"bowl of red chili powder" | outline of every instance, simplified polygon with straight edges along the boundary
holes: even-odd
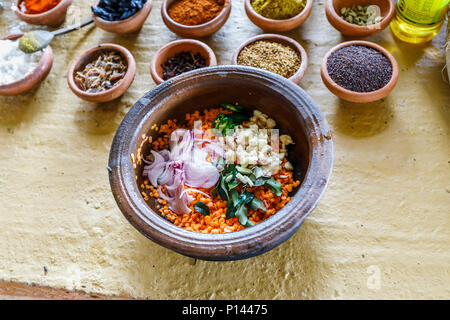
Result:
[[[210,35],[218,31],[226,23],[231,11],[231,0],[164,0],[161,7],[161,14],[164,22],[170,30],[180,36],[185,37],[198,38]]]
[[[27,23],[37,25],[46,25],[54,27],[61,25],[64,21],[67,13],[68,8],[72,3],[73,0],[17,0],[16,4],[16,8],[15,12],[19,19],[23,20]]]

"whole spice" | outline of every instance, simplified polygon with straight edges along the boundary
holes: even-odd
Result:
[[[112,21],[123,20],[128,18],[133,15],[141,9],[148,0],[100,0],[97,6],[91,8],[94,15],[108,21]]]
[[[114,51],[106,51],[98,56],[98,58],[86,65],[83,70],[77,72],[74,78],[75,82],[79,87],[81,89],[88,92],[93,93],[105,91],[116,86],[125,75],[127,70],[127,66],[120,54]]]
[[[184,51],[174,55],[166,60],[161,66],[163,69],[163,79],[166,80],[173,77],[181,74],[185,72],[191,71],[196,69],[206,67],[206,59],[199,53],[195,53],[188,51]]]
[[[62,0],[24,0],[20,2],[19,6],[21,11],[27,14],[38,14],[43,13],[52,9],[59,4]]]
[[[276,42],[264,40],[260,40],[250,44],[242,49],[238,56],[237,60],[238,64],[248,66],[259,68],[278,74],[286,78],[291,77],[298,69],[301,63],[301,59],[298,53],[289,46]]]
[[[383,88],[389,82],[392,77],[392,66],[389,59],[381,52],[373,48],[361,45],[351,45],[339,49],[331,54],[327,61],[327,71],[332,80],[346,89],[357,92],[371,92]]]
[[[179,0],[170,5],[168,9],[168,13],[170,17],[175,21],[181,24],[186,25],[198,25],[206,23],[210,21],[216,17],[222,10],[224,6],[225,0]]]
[[[280,20],[287,19],[291,18],[297,15],[305,8],[306,4],[306,0],[251,0],[251,4],[254,10],[259,14],[267,18],[272,19]]]
[[[38,65],[42,55],[42,51],[31,54],[27,54],[19,49],[17,41],[7,40],[0,40],[0,86],[18,81],[29,75]]]
[[[370,25],[378,23],[382,21],[383,17],[380,16],[380,8],[375,5],[367,5],[363,6],[359,5],[352,5],[352,7],[344,7],[340,9],[340,13],[342,18],[348,22],[354,24],[362,26]]]

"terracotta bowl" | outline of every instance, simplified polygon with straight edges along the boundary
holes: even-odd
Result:
[[[156,84],[159,84],[165,81],[163,78],[163,69],[161,65],[169,58],[180,52],[185,51],[190,51],[194,53],[194,54],[199,53],[206,59],[206,66],[208,67],[217,65],[216,57],[213,51],[209,46],[202,42],[197,40],[188,39],[184,39],[171,42],[158,50],[153,57],[150,66],[150,72],[153,79]]]
[[[92,14],[95,24],[100,28],[106,31],[113,33],[120,34],[124,34],[131,33],[139,31],[142,27],[147,18],[151,11],[152,7],[152,0],[148,0],[141,9],[133,15],[126,19],[117,21],[108,21],[96,16]],[[98,4],[99,0],[97,0],[94,5],[95,6]]]
[[[114,100],[124,94],[134,80],[136,69],[136,65],[135,60],[131,53],[125,48],[119,45],[108,43],[102,44],[89,49],[81,53],[72,63],[69,68],[67,75],[67,79],[69,87],[76,95],[82,99],[93,102],[106,102]],[[119,52],[126,62],[128,67],[125,75],[121,82],[110,89],[102,92],[94,93],[89,93],[79,88],[74,79],[76,72],[82,70],[85,66],[87,64],[98,57],[102,52],[112,50]]]
[[[327,0],[325,9],[327,18],[331,25],[344,35],[354,37],[364,37],[375,34],[382,31],[390,24],[395,12],[395,6],[394,1],[390,0]],[[361,26],[350,23],[341,18],[340,13],[341,8],[346,7],[350,7],[353,5],[376,5],[380,7],[380,14],[383,18],[382,21],[376,24],[367,26]]]
[[[257,41],[262,40],[274,41],[289,46],[295,50],[299,54],[301,58],[301,64],[299,68],[295,74],[288,79],[297,84],[301,81],[306,71],[308,63],[308,59],[307,54],[304,48],[296,41],[288,37],[275,34],[263,34],[251,38],[247,40],[238,47],[235,51],[233,55],[231,60],[231,64],[236,65],[238,64],[238,57],[241,51],[247,46],[252,43]]]
[[[29,75],[22,79],[18,81],[8,84],[0,85],[0,95],[5,96],[10,96],[22,94],[27,92],[33,89],[41,83],[46,77],[49,73],[52,67],[53,61],[53,52],[50,46],[47,46],[43,51],[41,58],[36,68]],[[20,38],[24,34],[14,34],[1,38],[1,40],[12,40]]]
[[[383,98],[389,94],[394,88],[397,82],[399,73],[398,65],[394,57],[384,48],[374,43],[366,41],[347,41],[332,48],[324,57],[321,66],[321,76],[324,83],[331,92],[342,99],[353,102],[362,103],[372,102]],[[332,80],[328,73],[327,66],[327,60],[332,53],[337,50],[350,45],[362,45],[374,48],[381,52],[390,60],[392,67],[392,78],[384,87],[378,90],[369,92],[357,92],[346,89],[340,86]]]
[[[23,20],[27,23],[37,25],[46,25],[54,27],[61,25],[65,20],[68,8],[72,3],[73,0],[63,0],[56,6],[52,9],[46,12],[39,14],[26,14],[19,10],[22,0],[16,0],[16,8],[15,12],[19,19]]]
[[[333,163],[333,145],[329,127],[321,111],[311,99],[300,87],[280,76],[261,70],[239,66],[217,66],[197,70],[181,75],[175,80],[170,79],[147,93],[131,108],[118,128],[111,147],[108,167],[111,189],[117,203],[123,214],[135,228],[150,239],[161,245],[184,255],[205,260],[233,260],[247,258],[261,254],[279,245],[295,233],[319,201],[328,183]],[[208,234],[189,231],[176,226],[158,214],[156,200],[151,198],[146,202],[141,194],[139,187],[143,182],[142,174],[143,164],[134,165],[131,155],[142,150],[142,154],[147,155],[151,149],[148,143],[142,144],[147,135],[156,140],[157,134],[151,129],[154,124],[159,125],[171,119],[184,119],[186,113],[216,105],[225,101],[238,102],[250,110],[257,108],[276,120],[281,134],[289,133],[295,142],[289,154],[289,159],[294,167],[294,177],[302,182],[300,186],[294,190],[292,200],[282,209],[266,220],[254,226],[240,231],[222,234]]]
[[[305,8],[297,15],[291,18],[282,20],[270,19],[263,16],[257,13],[253,8],[249,0],[245,0],[245,10],[248,17],[253,23],[262,29],[266,32],[286,32],[294,29],[298,27],[306,21],[310,15],[312,10],[313,0],[307,0]]]
[[[224,25],[228,18],[230,14],[231,10],[231,0],[225,0],[224,7],[217,17],[206,23],[199,25],[190,26],[181,24],[175,21],[170,17],[168,13],[168,9],[172,3],[178,0],[164,0],[161,6],[161,14],[164,22],[169,29],[176,34],[182,37],[193,38],[198,38],[205,37],[212,34],[216,32]]]

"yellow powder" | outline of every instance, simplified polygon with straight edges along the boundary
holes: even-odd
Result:
[[[297,15],[305,8],[306,4],[306,0],[251,0],[251,4],[254,10],[259,14],[267,18],[272,19],[280,20],[287,19],[291,18]]]

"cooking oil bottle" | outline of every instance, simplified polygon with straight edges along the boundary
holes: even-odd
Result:
[[[397,0],[396,14],[390,25],[392,31],[396,37],[406,42],[418,44],[429,41],[435,37],[439,32],[444,22],[446,13],[450,2],[450,0]]]

